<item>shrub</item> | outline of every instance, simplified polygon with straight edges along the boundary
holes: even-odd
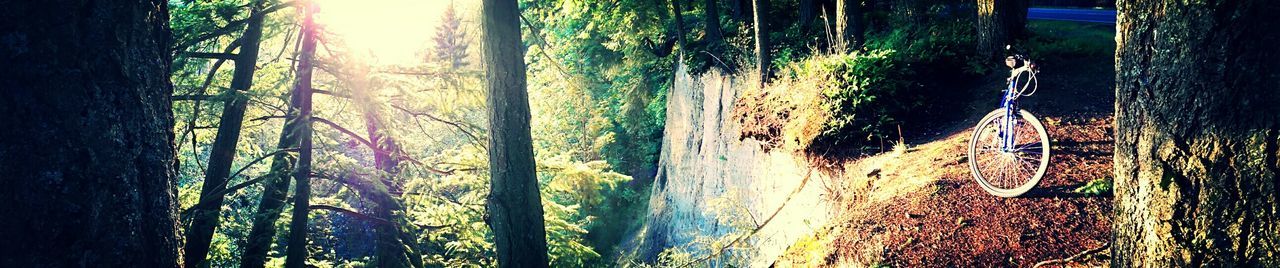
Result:
[[[821,87],[819,107],[827,114],[827,119],[818,133],[812,133],[812,138],[800,144],[812,152],[824,152],[844,147],[859,147],[878,137],[882,138],[892,135],[898,118],[920,106],[919,95],[910,94],[912,82],[906,80],[908,69],[898,66],[893,50],[877,50],[866,53],[838,54],[820,58],[806,70],[799,70],[810,73],[805,75],[827,81],[827,86]]]

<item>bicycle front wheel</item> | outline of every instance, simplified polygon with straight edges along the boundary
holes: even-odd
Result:
[[[1041,122],[1027,111],[1019,110],[1013,118],[1006,118],[1006,111],[998,108],[983,118],[976,127],[968,148],[970,168],[975,179],[984,190],[993,195],[1003,197],[1014,197],[1024,194],[1037,185],[1047,170],[1049,159],[1049,138]],[[1006,144],[1006,137],[1014,139]],[[1012,135],[1004,135],[1007,130]]]

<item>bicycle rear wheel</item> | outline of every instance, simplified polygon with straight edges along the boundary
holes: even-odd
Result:
[[[1003,145],[1005,139],[1001,127],[1005,122],[1005,110],[997,109],[983,118],[976,127],[969,145],[969,160],[971,171],[975,179],[984,190],[993,195],[1003,197],[1014,197],[1024,194],[1037,185],[1046,172],[1050,156],[1048,135],[1040,121],[1025,110],[1019,110],[1011,125],[1014,139],[1013,146],[1006,149]]]

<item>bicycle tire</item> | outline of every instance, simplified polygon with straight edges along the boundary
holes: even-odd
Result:
[[[1050,142],[1046,131],[1042,123],[1030,113],[1024,110],[1019,110],[1017,114],[1027,126],[1033,128],[1039,139],[1040,148],[1026,151],[1027,152],[1039,151],[1035,172],[1016,187],[1008,188],[998,186],[991,182],[989,176],[984,176],[984,172],[989,172],[994,170],[981,170],[978,162],[983,161],[984,155],[978,154],[979,144],[989,124],[996,124],[998,119],[1005,117],[1005,109],[997,109],[986,115],[976,126],[968,148],[970,169],[974,178],[983,189],[990,194],[1001,197],[1016,197],[1026,193],[1038,185],[1046,172],[1050,158]],[[1013,154],[1011,160],[1004,161],[1020,161],[1025,159],[1013,152],[1003,152],[1007,154]],[[1019,125],[1015,125],[1016,132]]]

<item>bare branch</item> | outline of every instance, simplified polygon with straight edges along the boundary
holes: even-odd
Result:
[[[396,109],[404,112],[414,116],[420,116],[425,117],[432,120],[452,126],[458,130],[471,138],[477,144],[483,144],[479,137],[466,129],[462,123],[445,120],[441,118],[426,112],[414,111],[398,105],[391,104],[391,106]],[[480,146],[483,148],[486,146],[482,145]]]
[[[313,93],[322,94],[336,97],[350,99],[351,97],[349,94],[339,93],[327,90],[319,89],[312,89]]]

